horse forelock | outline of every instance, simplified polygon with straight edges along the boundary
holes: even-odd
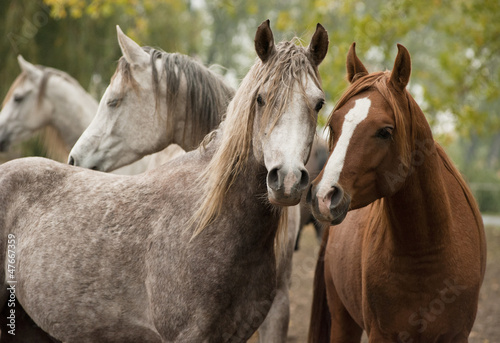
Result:
[[[295,39],[290,42],[283,42],[278,44],[275,54],[263,64],[259,58],[243,80],[228,108],[223,127],[220,145],[209,163],[198,179],[200,185],[204,191],[201,204],[189,223],[188,227],[195,225],[194,237],[215,220],[220,212],[225,195],[237,177],[245,167],[251,154],[252,144],[254,119],[256,110],[256,99],[262,87],[266,86],[266,108],[260,123],[262,127],[266,126],[270,123],[275,124],[284,112],[286,105],[292,97],[295,84],[297,83],[305,95],[303,79],[310,76],[321,90],[321,85],[317,68],[311,64],[305,48],[296,44]],[[286,211],[281,211],[281,216],[286,215]],[[277,237],[285,236],[278,232]]]

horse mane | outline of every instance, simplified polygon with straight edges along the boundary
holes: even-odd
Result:
[[[64,163],[66,163],[70,151],[67,149],[66,144],[63,139],[59,131],[51,125],[48,125],[41,129],[40,128],[39,136],[44,147],[46,156],[51,159]]]
[[[244,171],[248,160],[251,156],[253,131],[256,108],[256,99],[263,85],[267,85],[267,104],[260,123],[261,128],[272,122],[273,127],[285,110],[285,106],[292,96],[295,82],[299,82],[302,91],[305,95],[304,85],[300,81],[304,75],[310,75],[316,84],[320,87],[320,80],[317,68],[311,64],[307,56],[305,48],[297,44],[298,38],[291,41],[279,43],[275,54],[264,64],[259,58],[243,80],[227,110],[226,118],[221,124],[222,137],[214,155],[198,179],[198,183],[203,189],[200,206],[190,221],[188,227],[196,224],[193,238],[219,217],[225,196],[238,175]],[[277,240],[284,240],[284,225],[280,225],[277,234]],[[281,218],[286,215],[286,211],[281,210]],[[276,117],[272,118],[273,109],[277,113]],[[286,220],[280,221],[286,224]]]
[[[185,113],[185,122],[193,123],[191,137],[188,137],[188,125],[184,126],[183,140],[199,141],[219,124],[231,99],[235,92],[231,87],[227,86],[221,76],[208,69],[191,57],[177,53],[167,53],[161,50],[146,46],[141,48],[150,55],[150,62],[152,69],[152,75],[154,94],[157,108],[161,100],[161,92],[160,77],[163,71],[166,76],[166,93],[167,116],[168,120],[166,129],[175,127],[176,113]],[[125,58],[121,56],[115,73],[121,73],[124,80],[122,87],[128,85],[137,90],[137,85],[132,75],[130,63]],[[186,108],[178,111],[177,105],[182,76],[186,81],[187,91]],[[162,61],[162,70],[158,70],[155,62],[159,59]]]

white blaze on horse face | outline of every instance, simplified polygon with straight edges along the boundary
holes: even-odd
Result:
[[[305,92],[301,91],[297,84],[290,102],[286,107],[284,112],[272,130],[264,138],[262,142],[262,148],[264,163],[268,172],[272,172],[273,168],[278,170],[278,177],[279,192],[282,196],[294,198],[294,202],[297,194],[297,187],[304,175],[305,169],[305,164],[311,148],[316,126],[316,120],[310,116],[311,111],[310,108],[314,108],[317,102],[324,100],[324,93],[316,85],[309,75],[308,79],[304,81]],[[268,190],[271,201],[276,190],[268,185]],[[304,187],[307,185],[307,179]]]
[[[323,177],[318,184],[317,189],[317,196],[320,205],[323,203],[326,196],[333,186],[338,183],[345,161],[346,155],[351,139],[356,128],[363,120],[367,118],[371,104],[370,99],[366,98],[357,99],[353,108],[349,110],[343,121],[341,134],[333,151],[324,169]]]

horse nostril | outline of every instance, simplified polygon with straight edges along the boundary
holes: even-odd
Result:
[[[303,190],[308,186],[309,182],[309,175],[307,170],[306,169],[302,169],[301,172],[301,176],[299,184],[300,190]]]
[[[279,173],[279,168],[274,168],[268,173],[267,180],[268,185],[273,189],[277,190],[280,186]]]
[[[332,187],[328,193],[327,192],[326,198],[330,198],[331,199],[330,204],[330,209],[334,209],[335,208],[339,205],[342,200],[344,193],[341,187],[336,186],[332,186]]]
[[[71,156],[69,156],[68,164],[71,165],[73,165],[74,167],[75,163],[74,158]]]

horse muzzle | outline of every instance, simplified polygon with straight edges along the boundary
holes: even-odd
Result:
[[[303,192],[306,189],[309,182],[309,174],[304,166],[293,168],[291,168],[284,166],[272,168],[268,173],[267,178],[268,199],[272,204],[280,206],[293,206],[299,203]]]
[[[317,220],[335,225],[340,224],[345,218],[350,207],[351,199],[349,195],[345,193],[341,186],[336,184],[329,188],[324,194],[318,194],[319,190],[317,186],[311,185],[307,195],[307,202],[310,204],[312,213]]]

